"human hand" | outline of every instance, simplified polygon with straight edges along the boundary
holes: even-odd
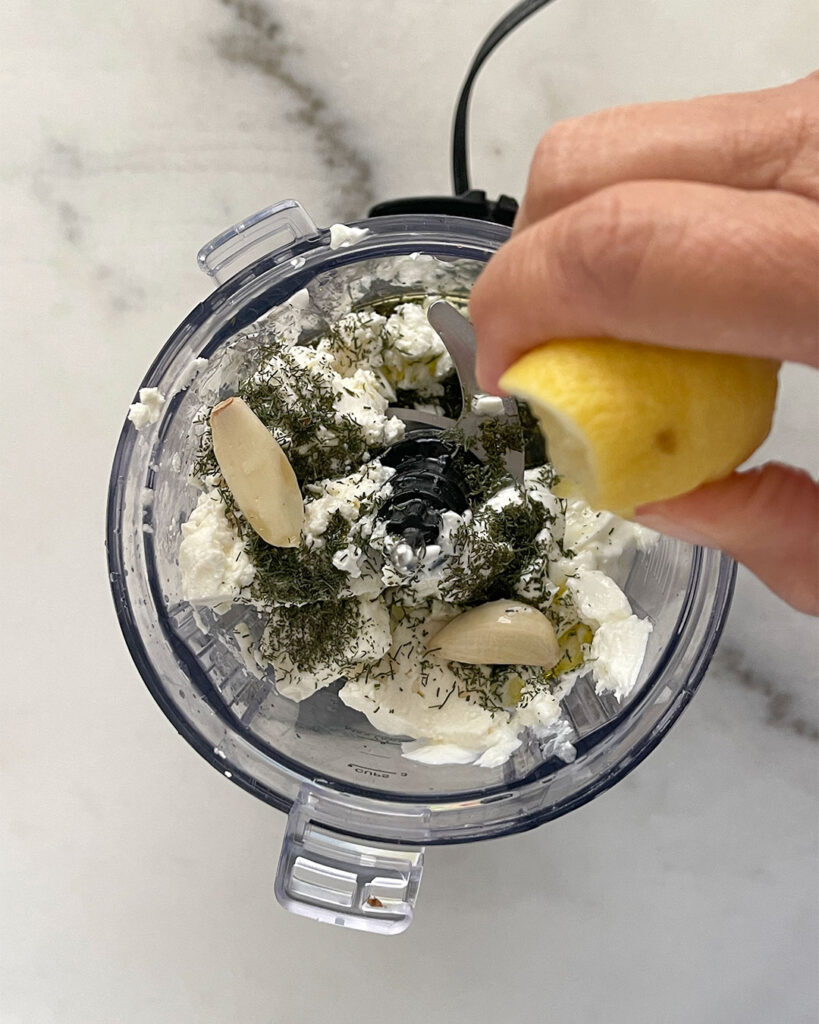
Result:
[[[551,338],[605,336],[669,346],[760,356],[819,366],[819,72],[790,85],[758,92],[618,108],[559,123],[544,136],[535,153],[525,194],[511,238],[490,261],[471,292],[470,309],[478,341],[477,377],[487,391],[497,391],[500,374],[521,354]],[[637,520],[672,536],[727,551],[797,609],[819,615],[819,488],[806,472],[774,463],[716,481],[676,498],[639,507]]]

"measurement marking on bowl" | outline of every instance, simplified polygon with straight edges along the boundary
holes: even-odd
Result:
[[[390,770],[378,769],[353,763],[347,763],[349,767],[359,774],[363,774],[380,778],[386,778],[397,774],[402,777],[406,777],[408,772],[398,772]]]

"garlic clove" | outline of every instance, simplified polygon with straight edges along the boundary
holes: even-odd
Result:
[[[532,606],[513,600],[498,600],[467,610],[451,620],[427,642],[427,651],[437,659],[472,664],[508,664],[535,665],[550,669],[560,660],[560,648],[553,626],[544,614]]]
[[[280,547],[295,547],[299,545],[304,513],[302,497],[296,476],[285,454],[270,432],[240,397],[230,397],[213,408],[210,419],[214,453],[221,472],[239,509],[259,536],[269,544]]]

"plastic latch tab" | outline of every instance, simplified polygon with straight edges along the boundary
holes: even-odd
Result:
[[[383,934],[398,934],[408,927],[412,919],[423,867],[423,847],[395,846],[356,838],[326,828],[311,820],[309,805],[297,801],[290,813],[278,867],[275,889],[276,900],[288,911],[323,922]]]
[[[300,239],[319,236],[319,230],[304,209],[296,200],[287,199],[268,207],[242,220],[217,236],[201,248],[197,256],[197,261],[200,269],[221,284],[232,277],[258,259],[270,255]]]

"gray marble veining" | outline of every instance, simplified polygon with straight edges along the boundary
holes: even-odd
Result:
[[[786,691],[780,681],[754,669],[749,662],[749,655],[726,640],[720,646],[713,663],[713,669],[724,672],[727,681],[762,696],[766,702],[766,724],[788,731],[804,740],[819,741],[819,719],[813,715],[803,717],[794,707],[794,695]],[[815,686],[817,682],[815,676],[804,681],[805,687]]]
[[[364,154],[347,139],[347,127],[339,113],[332,109],[329,91],[321,90],[315,85],[307,67],[299,59],[283,25],[271,14],[269,8],[257,0],[218,0],[235,15],[236,29],[222,33],[213,40],[219,56],[230,63],[249,66],[269,78],[271,87],[288,89],[297,102],[294,123],[314,135],[322,161],[335,180],[339,191],[338,216],[341,221],[361,218],[376,199],[372,167]]]

